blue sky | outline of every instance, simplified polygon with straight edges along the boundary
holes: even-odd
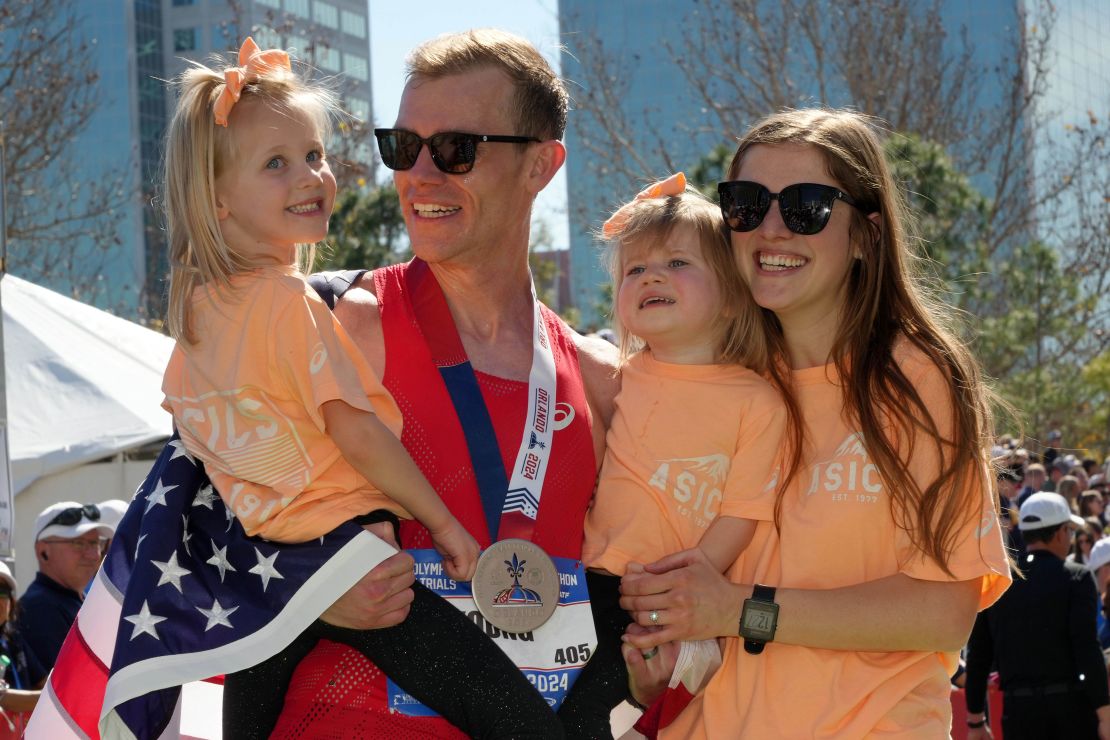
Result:
[[[399,2],[395,0],[370,0],[371,68],[375,124],[388,126],[394,122],[403,86],[403,61],[409,50],[424,41],[444,33],[489,26],[502,28],[528,38],[558,70],[558,0],[421,0],[417,2]],[[546,221],[551,230],[555,247],[568,245],[566,210],[566,185],[564,168],[538,199],[534,217]]]

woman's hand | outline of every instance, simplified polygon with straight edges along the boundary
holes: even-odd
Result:
[[[690,639],[709,639],[721,636],[736,637],[741,604],[750,594],[751,588],[730,583],[710,562],[700,549],[694,548],[668,556],[644,567],[631,563],[621,583],[621,606],[632,615],[635,622],[644,628],[657,628],[647,632],[634,634],[629,630],[622,639],[627,643],[643,651],[664,643]]]
[[[644,652],[627,642],[622,645],[622,652],[628,671],[630,691],[635,702],[646,707],[662,696],[668,685],[678,657],[678,645],[674,643],[666,643]],[[626,635],[640,636],[650,633],[651,629],[633,623],[627,628]]]

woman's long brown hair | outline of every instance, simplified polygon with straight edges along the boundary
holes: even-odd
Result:
[[[867,451],[890,493],[892,517],[916,547],[952,576],[948,563],[961,528],[981,515],[986,456],[991,436],[993,395],[983,382],[977,362],[949,324],[955,311],[926,291],[924,260],[916,254],[907,231],[908,217],[901,192],[893,178],[871,120],[854,111],[811,109],[783,111],[757,122],[741,140],[728,172],[734,180],[749,149],[759,145],[810,145],[822,154],[829,174],[864,210],[852,209],[849,237],[859,252],[848,277],[847,297],[830,357],[844,385],[844,407],[848,422],[858,424]],[[780,522],[785,493],[804,460],[805,430],[800,408],[793,392],[786,343],[780,323],[772,311],[762,309],[762,323],[771,359],[767,373],[783,396],[788,411],[787,472],[776,496],[775,519]],[[896,342],[907,341],[935,365],[947,384],[953,420],[942,429],[894,357]],[[924,445],[932,445],[940,464],[940,475],[921,488],[908,470],[910,457]],[[865,214],[878,214],[877,224]]]

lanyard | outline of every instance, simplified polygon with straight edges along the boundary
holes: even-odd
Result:
[[[493,425],[471,364],[467,357],[442,291],[425,262],[415,258],[406,269],[405,276],[416,320],[450,396],[462,429],[474,470],[491,541],[503,538],[531,539],[534,529],[551,449],[556,383],[554,357],[546,326],[532,284],[533,334],[533,356],[529,378],[527,415],[511,478],[507,480]]]

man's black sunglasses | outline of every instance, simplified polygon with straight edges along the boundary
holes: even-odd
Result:
[[[722,213],[727,224],[731,230],[739,232],[752,231],[760,225],[768,212],[772,201],[778,200],[780,212],[784,223],[790,231],[802,235],[813,235],[818,233],[828,224],[835,200],[839,200],[864,211],[849,195],[832,186],[809,183],[794,184],[783,188],[779,193],[772,193],[765,186],[749,181],[727,181],[718,183],[718,191]]]
[[[427,144],[434,164],[440,171],[450,174],[464,174],[471,171],[475,162],[478,142],[503,143],[525,143],[540,142],[539,138],[505,135],[488,135],[458,132],[441,132],[425,139],[410,131],[402,129],[375,129],[374,133],[377,140],[383,164],[393,170],[409,170],[415,165],[422,147]]]
[[[36,538],[47,528],[54,525],[67,526],[71,526],[80,522],[83,517],[91,521],[99,521],[101,517],[101,513],[98,507],[94,504],[86,504],[79,507],[70,507],[59,512],[36,534]]]

